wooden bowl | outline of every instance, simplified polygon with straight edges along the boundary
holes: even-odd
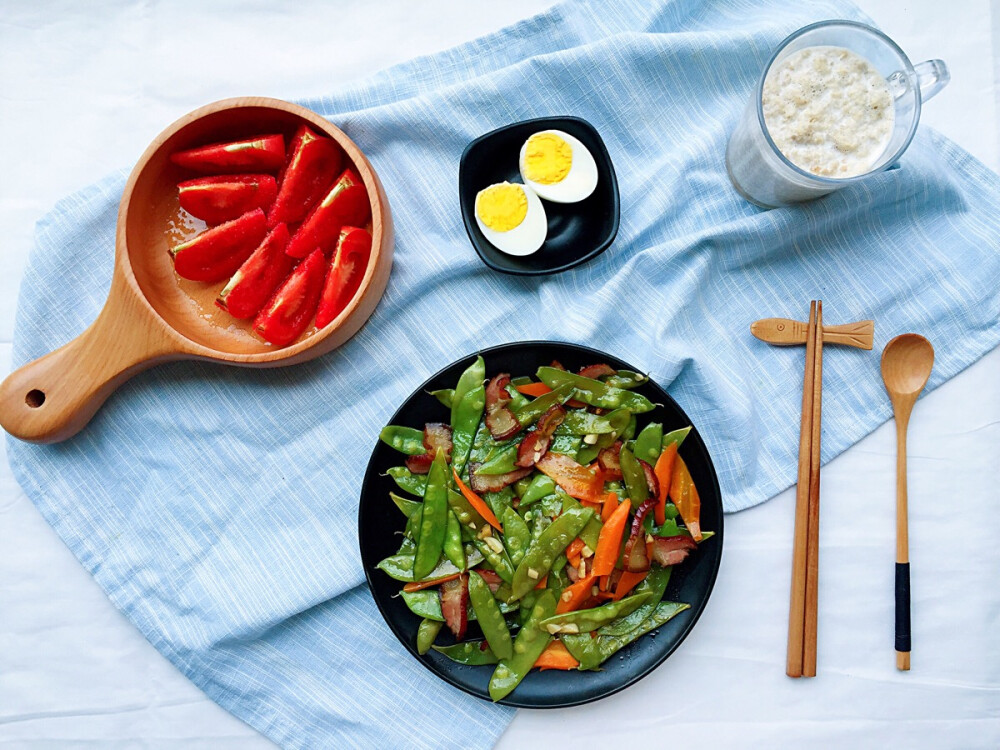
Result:
[[[109,296],[98,318],[75,340],[14,372],[0,386],[0,425],[15,437],[32,442],[60,442],[82,429],[115,388],[135,374],[157,363],[187,359],[209,360],[248,367],[270,367],[294,364],[319,356],[346,342],[369,318],[384,293],[392,265],[393,233],[389,204],[380,181],[365,156],[345,134],[322,117],[298,105],[270,98],[244,97],[219,101],[195,110],[168,127],[146,150],[128,178],[118,212],[114,271]],[[334,321],[281,349],[253,337],[246,323],[215,312],[214,301],[221,285],[198,284],[177,278],[169,254],[172,218],[178,213],[177,182],[192,176],[169,161],[170,154],[189,147],[265,133],[282,132],[288,140],[302,122],[337,141],[363,180],[371,200],[373,250],[357,295]]]

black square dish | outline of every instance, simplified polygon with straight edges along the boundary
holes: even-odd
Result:
[[[594,258],[610,246],[617,234],[620,218],[620,202],[616,177],[609,153],[596,129],[585,120],[575,117],[551,117],[528,120],[508,125],[481,136],[470,143],[461,157],[459,175],[459,195],[463,220],[472,245],[485,264],[494,270],[517,275],[541,275],[561,272]],[[577,138],[593,154],[598,170],[598,182],[595,191],[583,201],[566,204],[543,201],[548,229],[545,242],[535,254],[519,257],[506,254],[492,245],[481,232],[475,219],[475,201],[477,193],[492,184],[506,181],[520,183],[519,156],[522,145],[533,133],[550,129],[561,130]]]

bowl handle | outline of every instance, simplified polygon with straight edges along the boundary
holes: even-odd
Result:
[[[26,441],[42,443],[60,442],[74,435],[85,426],[112,392],[130,377],[158,362],[182,357],[175,342],[164,332],[164,324],[143,306],[116,276],[107,302],[98,317],[80,336],[54,351],[14,371],[0,385],[0,425],[13,436]]]

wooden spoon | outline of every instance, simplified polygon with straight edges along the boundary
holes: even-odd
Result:
[[[895,644],[898,670],[909,670],[911,645],[910,630],[910,583],[908,553],[906,452],[906,441],[909,418],[914,404],[927,382],[932,370],[935,350],[926,338],[917,334],[909,333],[895,337],[884,348],[881,363],[882,378],[894,408],[897,437],[897,533],[895,589]]]
[[[393,234],[389,205],[380,181],[363,153],[344,133],[316,113],[292,103],[262,97],[242,97],[209,104],[177,120],[156,138],[137,163],[125,187],[118,214],[114,269],[109,297],[97,319],[73,341],[12,373],[0,386],[0,425],[15,437],[32,442],[57,442],[72,436],[84,426],[113,391],[133,375],[157,363],[187,359],[215,361],[245,367],[275,367],[306,361],[336,348],[357,332],[374,310],[387,284],[392,262]],[[373,246],[370,262],[355,298],[334,321],[289,346],[278,349],[250,335],[247,325],[227,318],[221,326],[207,319],[204,310],[212,310],[219,286],[179,281],[171,265],[167,229],[177,205],[177,182],[192,176],[169,161],[170,153],[194,146],[279,131],[289,138],[302,123],[337,141],[365,184],[371,201]]]

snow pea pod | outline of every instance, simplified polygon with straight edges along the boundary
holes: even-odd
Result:
[[[429,394],[435,397],[439,402],[450,410],[454,403],[455,389],[437,389],[439,390],[430,391]]]
[[[452,455],[452,464],[455,470],[461,475],[466,465],[477,429],[478,429],[485,405],[485,388],[480,384],[464,393],[457,403],[453,406],[451,423],[453,448]],[[458,389],[456,389],[456,399],[458,399]]]
[[[610,386],[603,382],[551,367],[538,367],[537,377],[554,390],[566,384],[573,386],[573,398],[596,407],[608,409],[626,408],[635,413],[644,413],[653,409],[654,405],[649,399],[635,392]]]
[[[518,634],[513,646],[513,656],[509,659],[502,659],[494,671],[489,684],[489,694],[495,702],[507,696],[524,678],[552,639],[550,635],[539,627],[539,623],[555,612],[557,598],[553,590],[547,589],[540,593],[532,609],[531,615]]]
[[[599,635],[625,636],[641,624],[651,615],[662,598],[671,577],[672,567],[664,568],[657,566],[653,566],[646,578],[635,588],[634,595],[649,593],[649,599],[641,606],[630,614],[622,617],[600,628]]]
[[[498,475],[512,472],[519,468],[516,464],[518,448],[518,444],[514,444],[498,446],[493,450],[488,458],[479,466],[475,470],[477,474],[488,475]]]
[[[597,415],[580,409],[570,409],[567,413],[563,421],[556,430],[556,434],[572,434],[576,435],[603,434],[614,432],[615,428],[606,416]]]
[[[653,596],[651,591],[630,596],[617,601],[611,601],[595,608],[572,611],[554,615],[542,621],[541,625],[551,634],[562,633],[576,634],[581,633],[588,633],[610,623],[619,618],[630,614],[647,602]]]
[[[443,547],[446,558],[460,570],[465,571],[467,563],[462,537],[461,526],[455,514],[448,509],[446,516],[446,532]]]
[[[655,607],[652,615],[639,626],[623,636],[599,635],[593,638],[588,633],[561,636],[561,640],[570,652],[580,663],[578,670],[595,669],[619,650],[651,631],[661,626],[681,612],[690,608],[688,604],[669,602],[662,602]]]
[[[593,516],[593,510],[579,507],[566,510],[547,527],[530,547],[515,570],[511,584],[513,598],[518,599],[536,586],[538,581],[548,573],[556,559],[579,533]]]
[[[600,533],[603,525],[599,517],[595,514],[579,533],[578,535],[583,542],[589,547],[591,551],[596,551]],[[559,488],[557,493],[561,500],[563,510],[570,508],[578,508],[582,507],[581,503],[577,500],[564,492]]]
[[[637,508],[648,499],[649,491],[644,470],[634,455],[628,448],[623,446],[619,455],[619,460],[624,483],[633,508]]]
[[[485,363],[482,357],[478,356],[474,362],[461,374],[454,390],[452,401],[450,422],[454,428],[458,416],[457,412],[461,406],[463,400],[469,392],[484,384],[486,373]]]
[[[501,659],[509,659],[512,655],[512,640],[503,615],[495,598],[488,585],[480,575],[474,573],[469,576],[468,586],[470,603],[486,639],[493,653]]]
[[[423,655],[427,653],[431,648],[444,623],[441,621],[431,620],[425,618],[421,622],[418,628],[416,641],[418,654]]]
[[[483,555],[485,559],[503,581],[510,583],[513,579],[514,573],[514,568],[506,552],[502,551],[498,552],[491,547],[483,539],[475,538],[473,543],[478,551]]]
[[[610,386],[622,389],[632,389],[644,384],[650,380],[647,375],[626,370],[619,370],[616,374],[606,377],[603,382]]]
[[[568,435],[554,435],[549,448],[550,452],[562,454],[571,456],[575,456],[580,449],[582,444],[582,439],[580,436]]]
[[[503,509],[502,518],[504,545],[509,555],[512,565],[516,567],[520,562],[526,552],[531,540],[531,535],[527,525],[518,513],[512,507],[508,506]]]
[[[444,621],[441,607],[440,594],[437,588],[430,588],[412,592],[402,591],[401,596],[410,610],[419,617],[439,621]],[[510,604],[503,602],[498,602],[499,609],[504,614],[518,610],[518,603]],[[468,614],[469,620],[473,621],[477,619],[475,611],[470,608]]]
[[[448,502],[447,496],[448,484],[448,470],[445,455],[442,450],[438,450],[428,472],[413,568],[414,577],[418,579],[425,577],[437,564],[442,554],[447,528]]]
[[[395,425],[388,425],[381,430],[379,437],[382,442],[407,455],[421,455],[427,452],[423,442],[424,432],[415,428]]]
[[[532,479],[526,489],[522,494],[520,500],[519,508],[522,508],[554,492],[555,488],[555,481],[546,475],[539,473]]]
[[[433,649],[459,664],[477,666],[497,664],[499,660],[485,641],[468,641],[448,646],[433,646]]]
[[[635,440],[634,454],[636,458],[643,460],[654,466],[662,451],[663,427],[661,423],[649,423],[641,430]]]
[[[663,449],[666,449],[670,444],[675,444],[679,447],[690,432],[692,428],[691,425],[683,428],[672,431],[663,435],[662,442]]]
[[[451,509],[463,527],[477,531],[487,523],[462,494],[456,490],[449,488],[447,496],[448,502]]]
[[[390,497],[399,510],[409,519],[415,513],[419,512],[422,506],[420,502],[403,497],[395,493],[389,492]]]
[[[435,568],[421,579],[413,579],[413,566],[414,554],[402,552],[384,559],[375,566],[392,578],[404,582],[411,582],[415,580],[432,580],[461,572],[449,559],[442,559]],[[464,546],[467,566],[475,566],[484,561],[483,555],[473,546]]]
[[[562,404],[570,398],[573,388],[569,383],[556,387],[550,392],[537,397],[515,411],[515,417],[523,429],[533,424],[553,406]]]
[[[407,493],[422,497],[426,486],[426,477],[413,474],[404,466],[399,466],[388,469],[387,474],[393,478],[399,488]]]
[[[600,451],[610,446],[625,432],[634,416],[628,409],[617,409],[603,416],[613,426],[613,432],[599,434],[596,444],[586,445],[580,448],[576,456],[577,462],[586,465],[596,459]]]

